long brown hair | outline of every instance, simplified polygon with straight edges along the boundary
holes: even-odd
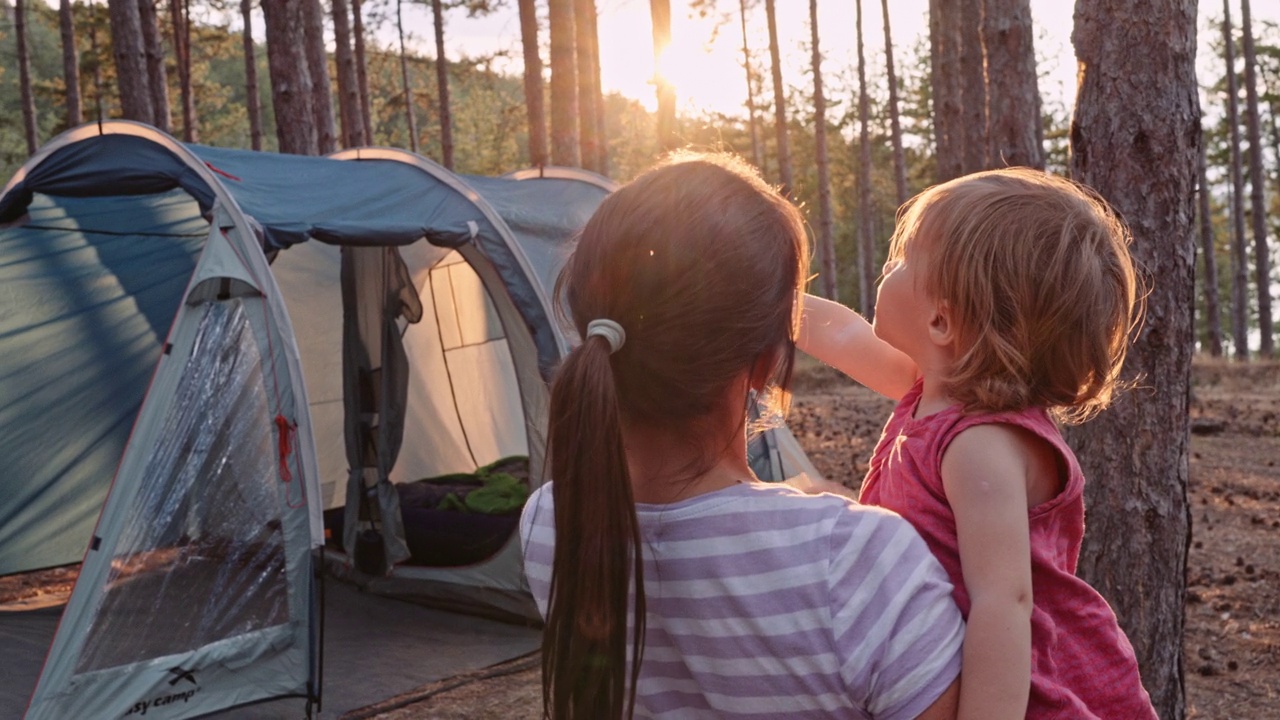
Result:
[[[761,362],[774,362],[771,386],[786,388],[790,378],[799,305],[796,299],[809,263],[808,242],[798,211],[743,162],[731,156],[679,154],[610,195],[591,218],[557,283],[556,296],[584,342],[564,359],[552,383],[548,431],[556,538],[543,655],[544,715],[558,719],[593,720],[632,716],[643,650],[645,607],[640,537],[622,432],[624,424],[655,428],[678,428],[709,457],[708,467],[690,468],[691,478],[709,469],[719,438],[708,437],[700,421],[721,407],[730,383]],[[606,338],[585,335],[589,321],[610,318],[625,328],[626,344],[613,354]],[[628,676],[626,650],[629,620],[632,649]],[[628,598],[634,585],[634,601],[628,618]]]

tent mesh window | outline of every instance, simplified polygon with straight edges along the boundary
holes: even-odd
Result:
[[[80,673],[196,649],[211,643],[289,621],[281,511],[281,485],[278,481],[272,425],[258,347],[241,300],[207,304],[157,443],[153,447],[114,550],[111,568],[76,670]]]

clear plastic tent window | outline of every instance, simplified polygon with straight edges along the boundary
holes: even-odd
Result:
[[[277,477],[272,426],[258,347],[241,301],[208,303],[196,332],[195,343],[165,417],[166,432],[151,453],[139,491],[113,556],[111,569],[75,672],[83,673],[196,649],[207,644],[289,622],[284,543],[280,513],[282,486]]]

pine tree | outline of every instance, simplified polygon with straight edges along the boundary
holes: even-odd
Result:
[[[1274,353],[1271,300],[1270,254],[1267,237],[1264,172],[1258,101],[1256,62],[1249,0],[1241,0],[1241,16],[1245,70],[1246,108],[1246,127],[1249,144],[1249,171],[1251,222],[1254,239],[1255,282],[1258,308],[1258,326],[1260,334],[1260,356],[1270,359]]]
[[[1230,16],[1230,0],[1224,0],[1223,32],[1227,87],[1227,119],[1230,145],[1231,215],[1233,232],[1231,237],[1233,290],[1232,325],[1236,359],[1247,360],[1249,355],[1247,328],[1248,306],[1248,266],[1245,234],[1238,112],[1238,95],[1235,65],[1234,38]]]
[[[787,122],[786,99],[782,81],[780,53],[777,30],[775,0],[765,0],[769,39],[775,112],[776,150],[779,173],[779,182],[783,193],[789,196],[794,190],[794,184]]]
[[[443,8],[441,0],[432,0],[433,24],[435,34],[437,82],[442,164],[450,170],[454,170],[454,149],[452,131],[452,111],[449,92],[448,63],[445,53]]]
[[[1092,421],[1068,432],[1086,478],[1085,492],[1089,525],[1079,557],[1079,574],[1109,600],[1135,650],[1141,676],[1160,718],[1184,718],[1183,647],[1187,554],[1190,537],[1190,511],[1187,498],[1190,376],[1194,331],[1191,314],[1194,254],[1193,219],[1200,116],[1195,70],[1196,42],[1196,0],[1170,0],[1135,12],[1128,0],[1096,0],[1078,4],[1073,39],[1079,66],[1079,86],[1072,126],[1071,177],[1097,190],[1126,222],[1134,236],[1130,251],[1149,279],[1145,323],[1128,353],[1122,373],[1124,380],[1142,380],[1140,389],[1121,393],[1110,409]]]
[[[60,32],[63,60],[66,107],[66,122],[68,127],[75,127],[83,122],[82,103],[80,85],[79,58],[75,37],[74,21],[71,0],[59,0],[59,10]]]
[[[539,167],[547,164],[547,134],[544,89],[542,73],[543,68],[538,40],[538,24],[535,0],[519,0],[519,12],[524,63],[523,75],[528,129],[528,153],[530,165]]]
[[[811,42],[811,64],[813,76],[813,93],[815,136],[815,150],[818,179],[819,216],[818,239],[821,260],[824,295],[829,299],[838,301],[838,277],[834,243],[834,225],[831,198],[831,183],[827,141],[826,102],[823,87],[817,6],[817,0],[809,0]]]
[[[575,32],[572,0],[548,0],[549,13],[551,83],[551,158],[553,165],[580,166],[581,162],[577,125],[578,111],[576,68],[576,53],[574,45]]]

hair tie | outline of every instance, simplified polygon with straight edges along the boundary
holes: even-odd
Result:
[[[597,336],[604,337],[609,344],[611,354],[615,353],[625,345],[626,334],[621,325],[611,319],[596,319],[588,323],[586,337]]]

